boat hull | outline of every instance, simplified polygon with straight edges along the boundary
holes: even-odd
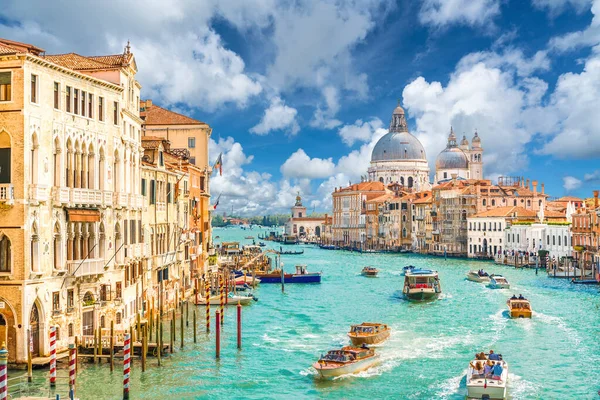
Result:
[[[514,319],[521,318],[531,318],[532,316],[532,311],[530,310],[513,310],[509,309],[509,313],[510,317]]]
[[[321,281],[321,273],[310,273],[308,274],[284,274],[284,283],[286,284],[301,283],[299,284],[320,283]],[[262,284],[270,284],[268,283],[281,284],[281,274],[266,274],[264,275],[257,275],[260,279]]]
[[[358,336],[351,334],[353,333],[348,333],[348,336],[352,344],[353,345],[359,347],[364,344],[369,345],[378,344],[386,340],[390,335],[390,329],[388,329],[373,335],[365,336]]]
[[[489,283],[490,281],[490,277],[488,276],[480,276],[476,274],[472,274],[468,273],[466,279],[467,277],[467,280],[479,283]]]
[[[377,277],[378,273],[378,271],[369,271],[367,272],[361,272],[361,275],[367,277]]]
[[[224,298],[224,304],[230,306],[236,306],[238,303],[238,300],[241,305],[247,305],[251,303],[253,299],[252,297],[240,296],[233,296],[235,297]],[[209,299],[209,305],[220,305],[220,296],[214,296]],[[198,299],[197,305],[205,305],[206,303],[205,299]]]
[[[470,398],[479,399],[483,398],[483,395],[488,395],[490,400],[495,399],[506,399],[507,393],[506,384],[498,385],[497,382],[491,379],[487,379],[487,388],[484,383],[478,384],[467,384],[467,397]]]
[[[320,378],[325,379],[332,379],[340,376],[357,373],[368,369],[377,364],[379,360],[378,355],[351,363],[345,364],[338,367],[331,367],[331,364],[326,363],[322,364],[318,362],[314,363],[313,367],[318,373]]]
[[[404,292],[404,297],[409,300],[418,301],[430,300],[437,299],[440,293],[436,293],[435,289],[421,288],[415,289],[410,289]]]

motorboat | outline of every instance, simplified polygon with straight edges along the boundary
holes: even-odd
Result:
[[[508,289],[510,288],[510,284],[506,278],[501,275],[499,275],[493,274],[495,275],[491,275],[489,284],[487,286],[492,289]]]
[[[344,375],[357,373],[365,370],[373,366],[379,361],[379,357],[374,350],[365,346],[361,347],[345,346],[338,350],[330,350],[326,355],[322,356],[318,361],[313,364],[313,368],[317,371],[320,377],[324,379],[332,379]]]
[[[348,334],[348,336],[354,346],[369,345],[377,344],[383,342],[390,336],[391,330],[386,324],[366,322],[361,323],[363,324],[356,325],[352,325]]]
[[[467,273],[467,280],[480,283],[489,283],[491,278],[490,279],[490,275],[486,272],[482,270],[478,271],[474,271],[472,270]]]
[[[404,297],[410,300],[425,300],[436,299],[442,292],[437,271],[433,271],[428,269],[413,269],[412,271],[406,272],[403,290]]]
[[[247,236],[246,235],[245,239],[251,240],[255,238],[252,236]]]
[[[366,266],[362,269],[361,274],[362,275],[366,277],[376,277],[379,271],[378,269],[373,267],[367,266]]]
[[[251,293],[247,295],[236,295],[232,293],[228,293],[230,294],[224,298],[224,305],[228,305],[231,306],[239,304],[243,305],[247,305],[254,301],[259,300],[253,295]],[[209,305],[220,305],[221,303],[220,295],[215,295],[210,297],[209,298]],[[207,299],[199,297],[198,300],[197,305],[205,305]]]
[[[530,301],[522,297],[518,298],[514,296],[507,300],[507,305],[509,310],[509,314],[511,318],[532,318],[532,311]]]
[[[284,283],[320,283],[322,272],[310,273],[306,270],[306,265],[296,265],[296,273],[283,273]],[[263,283],[281,283],[282,271],[277,269],[270,272],[258,273],[256,275],[261,281]]]
[[[417,267],[411,266],[413,265],[410,265],[403,267],[403,270],[402,275],[404,275],[408,272],[413,270]]]
[[[582,275],[582,269],[575,267],[570,267],[566,268],[561,267],[557,268],[549,268],[547,271],[549,277],[562,278],[567,278],[571,279],[572,278],[581,279]],[[586,278],[593,277],[593,273],[592,269],[588,270],[587,269],[583,271],[583,277]]]
[[[242,276],[237,276],[235,279],[235,284],[237,285],[241,285],[245,283],[251,285],[253,284],[256,285],[260,284],[261,280],[260,279],[255,277],[254,280],[251,275],[240,275]]]
[[[499,363],[502,368],[502,373],[498,376],[480,374],[480,372],[487,360],[474,360],[470,362],[466,378],[467,392],[467,399],[506,399],[507,395],[508,367],[506,361],[500,360],[489,360],[494,363]]]

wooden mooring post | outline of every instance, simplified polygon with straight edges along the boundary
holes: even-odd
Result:
[[[196,310],[194,307],[193,314],[193,339],[194,343],[197,343],[197,323],[196,314]]]
[[[111,320],[110,329],[110,352],[109,356],[110,370],[111,372],[114,371],[114,321]]]

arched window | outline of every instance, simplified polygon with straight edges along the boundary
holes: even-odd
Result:
[[[68,326],[68,335],[69,337],[73,337],[74,335],[74,330],[73,323],[69,323]]]
[[[561,236],[558,236],[558,245],[561,246]]]
[[[57,187],[62,187],[61,170],[62,172],[61,163],[61,148],[59,139],[55,138],[54,144],[53,161],[54,185]]]
[[[54,269],[59,270],[63,270],[62,255],[62,251],[63,247],[62,244],[62,240],[60,228],[60,225],[57,221],[54,226],[53,243],[54,260],[53,258],[54,265]]]
[[[405,177],[400,177],[400,183],[403,187],[405,183],[404,178]]]
[[[95,155],[91,143],[87,152],[87,165],[86,170],[87,174],[86,179],[87,187],[90,189],[96,189],[94,172],[96,163],[95,160]]]
[[[402,237],[405,238],[407,237],[407,232],[406,228],[403,228],[402,233]]]
[[[11,243],[8,237],[4,235],[0,234],[0,273],[11,273]]]
[[[494,199],[491,200],[491,205],[494,206],[496,205],[496,203]]]
[[[100,326],[102,329],[106,328],[105,323],[105,317],[103,314],[100,318]]]
[[[115,246],[115,260],[117,264],[121,264],[122,260],[121,255],[124,253],[121,251],[122,237],[120,230],[120,226],[118,222],[117,224],[115,224],[114,240]]]
[[[31,229],[30,244],[30,250],[31,270],[35,272],[39,271],[39,260],[38,256],[39,242],[39,238],[37,226],[36,222],[34,222]]]
[[[99,249],[99,258],[101,259],[105,259],[105,243],[106,237],[104,225],[103,223],[100,223],[99,230],[99,245],[98,243]]]
[[[74,188],[74,175],[75,177],[74,168],[74,150],[73,145],[70,138],[67,142],[67,152],[66,167],[65,186],[70,188]]]
[[[485,206],[487,205],[486,199],[483,199],[482,203],[484,207]]]
[[[555,245],[556,243],[556,238],[554,234],[552,237],[552,245]]]
[[[119,182],[120,172],[120,161],[118,151],[115,150],[114,156],[113,171],[112,175],[113,183],[113,191],[116,192],[120,192],[120,186],[119,188],[120,180]]]
[[[527,206],[530,207],[531,205],[531,200],[528,199],[527,202]]]
[[[413,177],[409,177],[408,180],[408,187],[411,188],[413,187]]]
[[[379,180],[381,183],[384,183],[384,178],[382,177],[380,177]]]
[[[467,215],[466,210],[462,210],[462,220],[465,221],[467,220]]]
[[[564,239],[564,246],[567,246],[568,245],[567,241],[567,237],[565,234]]]
[[[517,206],[517,201],[518,200],[514,199],[513,204],[513,206]]]
[[[117,312],[116,315],[116,324],[121,324],[122,320],[122,316],[121,312]]]
[[[39,144],[37,134],[34,132],[32,136],[32,141],[30,165],[31,171],[30,179],[30,183],[34,185],[38,183],[38,166]]]
[[[9,134],[5,131],[0,131],[0,166],[2,167],[0,170],[0,184],[7,184],[11,183],[11,140]],[[8,193],[4,193],[0,192],[0,199],[8,199]]]

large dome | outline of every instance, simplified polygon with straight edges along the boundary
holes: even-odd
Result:
[[[408,132],[389,132],[378,141],[373,150],[371,162],[380,161],[403,160],[417,159],[418,160],[426,160],[425,150],[419,140]]]
[[[436,170],[453,169],[468,169],[468,159],[465,153],[460,149],[456,147],[448,147],[441,152],[438,156],[436,160]]]

